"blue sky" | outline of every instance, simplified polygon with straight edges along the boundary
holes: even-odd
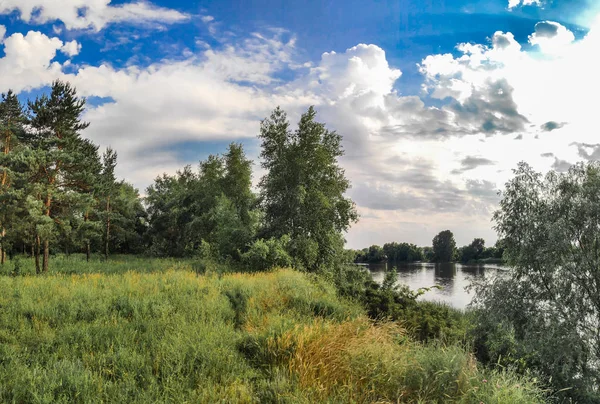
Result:
[[[250,156],[258,162],[257,137],[259,121],[280,104],[294,122],[309,105],[315,105],[322,121],[343,135],[347,155],[341,162],[354,186],[349,194],[354,198],[363,219],[348,233],[348,245],[355,248],[394,240],[427,244],[438,231],[451,228],[462,245],[477,237],[496,240],[490,217],[498,202],[497,193],[518,161],[526,160],[540,170],[565,170],[570,164],[600,155],[594,132],[593,105],[587,100],[600,90],[594,53],[600,43],[597,22],[600,4],[592,0],[380,1],[257,1],[5,0],[0,5],[0,91],[15,89],[23,101],[43,93],[54,79],[70,80],[88,100],[86,115],[92,126],[83,133],[101,145],[114,147],[120,154],[119,173],[142,190],[157,176],[223,151],[230,141],[242,142]],[[256,163],[255,181],[263,174]]]

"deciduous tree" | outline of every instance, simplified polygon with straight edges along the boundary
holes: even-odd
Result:
[[[453,261],[456,247],[456,242],[455,242],[453,233],[449,230],[444,230],[434,237],[432,243],[434,256],[433,257],[433,261],[438,262],[449,262]]]
[[[262,142],[262,166],[267,172],[260,182],[262,207],[265,213],[265,238],[279,238],[286,234],[291,237],[290,245],[292,257],[308,270],[315,271],[321,266],[331,264],[343,249],[342,233],[357,219],[354,203],[344,195],[350,186],[343,169],[338,165],[338,158],[344,154],[341,144],[342,137],[334,131],[327,130],[324,124],[317,122],[315,109],[311,107],[302,116],[296,130],[291,131],[286,115],[279,107],[266,119],[262,122],[259,136]]]

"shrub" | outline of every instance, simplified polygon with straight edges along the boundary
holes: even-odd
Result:
[[[412,337],[423,342],[435,340],[440,340],[446,343],[465,343],[469,321],[466,314],[443,304],[421,301],[416,301],[419,296],[427,292],[427,287],[412,292],[407,286],[395,286],[397,278],[395,270],[388,271],[385,275],[384,282],[380,285],[373,281],[369,271],[359,266],[347,266],[334,273],[333,280],[340,295],[350,298],[361,303],[365,309],[369,317],[376,320],[387,320],[400,321]]]
[[[284,236],[278,239],[272,238],[267,240],[259,239],[252,243],[248,251],[242,254],[242,262],[248,271],[262,271],[278,267],[288,267],[292,265],[292,260],[286,249],[290,241],[289,236]]]

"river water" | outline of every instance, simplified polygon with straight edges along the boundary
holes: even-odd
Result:
[[[422,295],[419,299],[442,302],[459,309],[464,309],[471,302],[473,291],[468,292],[464,289],[470,285],[473,280],[496,275],[506,272],[507,268],[497,264],[466,265],[455,263],[402,263],[392,264],[388,263],[374,264],[366,264],[372,274],[374,281],[382,283],[387,266],[396,266],[398,274],[398,283],[407,285],[414,290],[423,287],[438,285],[442,289],[434,289]]]

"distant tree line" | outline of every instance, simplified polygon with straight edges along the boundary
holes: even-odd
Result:
[[[392,242],[384,244],[383,247],[375,245],[359,250],[348,250],[355,263],[377,263],[390,262],[394,263],[409,262],[452,262],[471,263],[494,262],[502,262],[504,248],[502,240],[498,241],[494,247],[485,247],[485,241],[481,238],[475,238],[471,244],[458,248],[457,249],[453,234],[450,230],[444,230],[434,237],[432,241],[432,246],[419,247],[413,244]]]
[[[107,259],[111,252],[136,253],[175,257],[199,257],[207,261],[235,263],[256,271],[274,266],[291,266],[311,271],[332,266],[345,260],[343,232],[358,218],[353,201],[343,196],[350,185],[337,161],[343,154],[340,135],[315,120],[316,112],[312,107],[301,117],[297,129],[292,130],[285,112],[278,108],[261,123],[260,132],[262,166],[268,172],[260,181],[258,195],[252,191],[252,164],[240,144],[232,143],[223,155],[212,155],[200,163],[196,172],[189,165],[173,175],[160,175],[147,190],[144,198],[128,183],[116,179],[117,152],[109,148],[101,154],[97,145],[82,136],[82,131],[90,125],[82,120],[85,102],[70,84],[56,80],[50,91],[23,106],[13,92],[2,95],[0,112],[0,264],[9,256],[18,253],[32,255],[39,273],[48,271],[51,254],[80,252],[85,254],[102,253]]]

